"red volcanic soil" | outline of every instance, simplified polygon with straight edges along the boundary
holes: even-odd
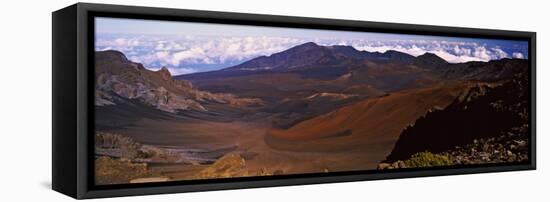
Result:
[[[228,152],[241,154],[246,161],[246,169],[251,173],[260,173],[265,170],[274,171],[279,171],[283,174],[311,173],[362,170],[373,170],[390,153],[401,131],[418,118],[426,114],[429,109],[445,107],[471,85],[454,83],[455,84],[442,84],[428,88],[396,92],[383,97],[373,98],[355,102],[327,113],[299,123],[286,130],[271,128],[265,121],[251,122],[234,121],[230,122],[217,122],[200,120],[190,120],[142,118],[124,128],[108,130],[111,132],[128,136],[143,144],[166,148],[176,148],[184,150],[195,150],[204,152],[204,158],[213,158],[212,155],[222,155]],[[204,169],[207,165],[175,164],[152,165],[153,169],[160,172],[174,180],[190,179],[198,172]]]
[[[274,73],[272,74],[248,75],[247,76],[233,77],[193,81],[193,84],[203,90],[214,92],[226,92],[238,95],[243,97],[250,96],[258,97],[268,101],[278,101],[285,98],[290,99],[297,99],[309,96],[318,92],[339,92],[350,85],[346,80],[322,80],[302,78],[298,74],[286,73]],[[362,94],[370,93],[368,92],[363,92]]]
[[[147,144],[172,146],[191,149],[212,150],[223,148],[236,147],[232,152],[246,156],[246,168],[250,172],[255,173],[265,170],[280,171],[285,174],[311,173],[362,170],[373,170],[390,153],[401,131],[419,117],[425,115],[429,109],[445,107],[471,85],[454,83],[456,84],[443,84],[429,88],[404,91],[391,94],[387,96],[355,102],[326,114],[301,122],[286,130],[271,128],[266,124],[237,122],[219,123],[202,121],[198,122],[187,122],[163,120],[141,120],[133,127],[129,127],[116,132],[129,135],[136,140]],[[174,164],[170,165],[156,165],[152,167],[175,180],[188,179],[204,167],[204,165],[193,165]]]
[[[356,154],[359,159],[361,155],[370,154],[369,161],[381,161],[391,150],[400,133],[406,126],[413,124],[415,120],[424,115],[432,108],[443,108],[449,105],[456,97],[467,89],[470,84],[458,83],[452,84],[441,84],[428,88],[397,92],[387,96],[365,100],[348,105],[328,113],[300,123],[288,129],[271,129],[266,136],[266,141],[269,146],[279,150],[303,152],[339,152],[348,151],[350,155]]]

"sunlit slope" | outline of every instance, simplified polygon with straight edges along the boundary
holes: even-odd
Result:
[[[430,109],[443,108],[450,104],[457,96],[468,88],[469,84],[465,83],[454,83],[450,84],[441,84],[428,88],[398,92],[383,97],[368,99],[345,106],[330,112],[302,122],[286,130],[274,129],[269,131],[266,140],[271,147],[282,150],[303,151],[341,151],[363,149],[373,144],[393,144],[402,130],[418,118],[426,114]]]

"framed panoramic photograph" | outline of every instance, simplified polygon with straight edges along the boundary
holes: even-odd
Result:
[[[290,185],[535,169],[535,32],[524,32],[295,17],[79,3],[53,13],[53,189],[76,198],[87,198]]]

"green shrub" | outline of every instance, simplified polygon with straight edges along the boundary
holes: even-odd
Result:
[[[410,159],[404,161],[405,165],[408,167],[427,167],[440,166],[444,166],[451,165],[452,163],[450,159],[446,156],[437,154],[434,154],[426,151],[424,152],[417,153],[413,155],[412,155]]]

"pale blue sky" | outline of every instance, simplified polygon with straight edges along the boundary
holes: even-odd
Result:
[[[215,70],[238,64],[258,56],[272,54],[306,42],[315,42],[321,45],[349,45],[359,50],[383,52],[389,50],[396,50],[417,56],[426,52],[431,52],[453,63],[472,61],[485,61],[504,58],[528,58],[528,41],[520,41],[432,36],[343,31],[312,29],[220,24],[133,19],[97,17],[95,21],[96,41],[96,50],[116,49],[126,54],[130,59],[143,63],[147,67],[154,69],[165,66],[177,73],[184,73],[208,71]]]
[[[364,32],[342,31],[313,29],[291,28],[272,27],[245,25],[232,25],[226,24],[204,23],[152,20],[114,18],[98,17],[96,20],[96,33],[107,34],[124,34],[169,35],[206,35],[229,36],[266,36],[306,38],[333,38],[356,39],[383,40],[434,40],[457,41],[486,43],[507,44],[514,41],[503,40],[483,39],[433,36],[412,35],[400,34],[374,33]]]

